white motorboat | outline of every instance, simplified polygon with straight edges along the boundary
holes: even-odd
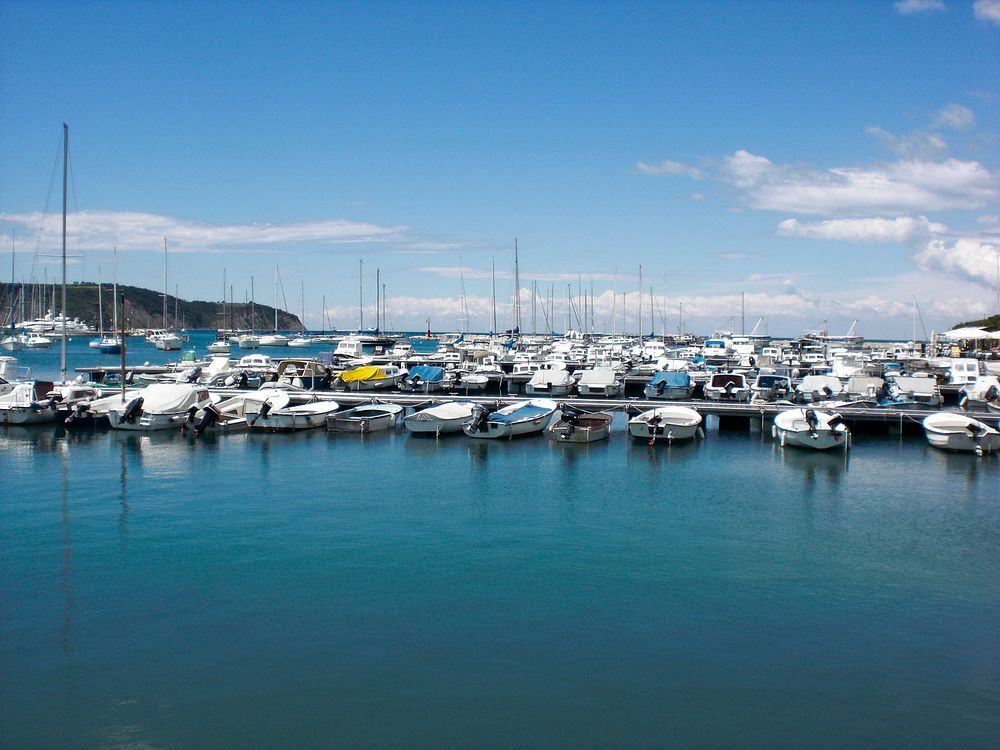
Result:
[[[23,338],[23,344],[24,348],[35,349],[44,349],[51,348],[53,342],[51,338],[42,335],[38,333],[32,333]]]
[[[398,381],[398,387],[400,391],[422,393],[427,393],[444,390],[453,380],[448,377],[444,368],[436,366],[422,365],[417,365],[408,369],[403,378]]]
[[[264,402],[256,413],[246,410],[245,415],[248,428],[252,430],[261,430],[271,432],[311,429],[325,425],[328,417],[339,409],[339,403],[329,400],[312,400],[305,403],[290,404],[280,408],[271,408],[271,401]]]
[[[584,443],[594,442],[609,437],[613,420],[613,414],[601,412],[585,412],[560,404],[560,418],[551,422],[545,430],[546,437],[559,442]]]
[[[240,348],[249,350],[258,348],[261,344],[260,338],[252,333],[246,333],[238,337],[237,343]]]
[[[564,369],[538,369],[526,384],[524,390],[527,395],[565,396],[570,394],[574,386],[575,381],[571,373]]]
[[[196,436],[208,432],[230,432],[248,429],[247,414],[258,418],[265,402],[269,413],[271,409],[282,409],[290,403],[291,398],[289,392],[279,389],[264,388],[228,398],[217,403],[213,402],[201,408],[192,405],[180,427],[182,432],[190,431]]]
[[[299,336],[288,339],[288,346],[294,348],[305,348],[310,346],[314,343],[314,339],[312,337],[304,336]]]
[[[220,340],[216,340],[208,345],[207,350],[209,353],[216,354],[229,354],[231,350],[231,345],[228,341]]]
[[[745,375],[741,373],[717,373],[712,375],[703,387],[704,395],[706,399],[717,401],[749,402],[751,396],[751,389],[747,382]]]
[[[922,423],[926,437],[930,445],[937,448],[954,451],[974,452],[978,455],[1000,451],[1000,431],[978,420],[953,412],[938,412],[925,418]]]
[[[789,398],[792,392],[793,387],[790,376],[778,374],[761,372],[756,377],[751,385],[752,401],[768,403]]]
[[[696,410],[682,406],[664,406],[645,411],[630,419],[628,423],[629,434],[635,438],[648,440],[651,446],[658,440],[672,441],[690,439],[700,435],[702,416]]]
[[[179,335],[170,331],[158,331],[152,333],[146,337],[147,342],[153,345],[156,349],[164,351],[173,351],[181,349],[184,341]]]
[[[475,403],[467,401],[452,401],[439,404],[413,413],[403,418],[403,423],[407,430],[416,433],[431,433],[436,434],[461,432],[464,426],[471,420]]]
[[[107,412],[110,426],[115,429],[139,431],[150,431],[174,428],[187,417],[187,413],[192,406],[202,409],[212,401],[208,388],[191,384],[177,383],[156,383],[145,387],[136,395],[128,401],[114,405]]]
[[[342,372],[335,381],[335,387],[351,391],[372,390],[386,390],[394,388],[405,375],[406,371],[394,365],[365,365]]]
[[[395,428],[405,408],[396,404],[367,404],[359,406],[328,416],[326,420],[327,430],[334,432],[356,432],[367,433]]]
[[[544,399],[533,399],[514,403],[492,412],[483,404],[476,404],[472,420],[462,429],[469,437],[493,439],[503,437],[510,438],[516,436],[541,432],[548,426],[558,408],[558,404],[554,400]]]
[[[679,400],[691,398],[695,387],[695,383],[688,372],[669,370],[660,370],[655,372],[651,378],[644,387],[644,394],[647,399]]]
[[[288,336],[275,332],[268,334],[262,334],[259,338],[259,345],[262,347],[271,347],[288,346],[290,340]]]
[[[64,418],[65,414],[78,403],[98,396],[99,392],[94,388],[73,383],[56,385],[48,381],[33,380],[14,383],[10,389],[0,395],[0,424],[20,425],[52,423]]]
[[[595,368],[583,371],[576,385],[577,393],[582,396],[617,397],[623,395],[624,383],[613,368],[607,367],[593,367]]]
[[[782,447],[789,445],[819,450],[841,447],[846,450],[849,446],[851,438],[850,433],[840,414],[813,408],[796,408],[783,411],[775,416],[771,435],[779,441]]]

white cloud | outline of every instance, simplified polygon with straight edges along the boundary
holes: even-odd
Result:
[[[571,283],[575,286],[581,279],[587,284],[592,280],[605,282],[617,280],[622,281],[637,279],[637,274],[617,274],[606,272],[553,272],[533,273],[521,271],[520,275],[521,281],[556,282]],[[514,280],[514,271],[499,268],[495,271],[455,266],[426,266],[414,269],[415,271],[445,278],[488,279],[494,277],[499,280]]]
[[[945,11],[945,6],[942,0],[899,0],[894,5],[895,9],[900,13],[906,15],[941,11]]]
[[[796,236],[810,239],[837,240],[861,243],[873,242],[878,243],[893,242],[904,245],[922,245],[929,241],[932,236],[947,232],[947,227],[941,224],[931,222],[925,217],[898,217],[894,219],[874,218],[852,219],[837,219],[811,223],[801,223],[795,219],[789,219],[781,222],[778,226],[778,233],[785,236]]]
[[[766,158],[741,150],[723,160],[720,176],[742,192],[743,199],[751,208],[805,214],[847,215],[862,213],[905,213],[955,209],[977,209],[1000,197],[997,178],[979,163],[952,159],[937,162],[912,159],[865,167],[840,167],[823,170],[806,166],[775,164]]]
[[[959,278],[991,288],[995,286],[997,279],[998,257],[1000,246],[985,242],[977,238],[963,238],[951,243],[941,240],[933,240],[914,258],[920,268],[930,271],[943,271]]]
[[[113,246],[121,250],[161,250],[165,237],[171,251],[188,252],[265,249],[274,250],[276,246],[381,244],[394,243],[405,249],[424,249],[420,241],[408,235],[405,226],[383,226],[343,219],[334,219],[284,224],[211,225],[141,212],[81,211],[67,217],[67,243],[75,249],[109,249]],[[61,216],[33,213],[0,215],[0,220],[36,232],[51,245],[61,234]]]
[[[865,131],[877,138],[885,148],[902,157],[907,158],[917,157],[926,158],[932,158],[942,155],[947,151],[948,145],[944,138],[938,133],[918,131],[905,135],[896,135],[877,126],[868,126]]]
[[[967,130],[975,126],[976,122],[976,118],[975,114],[971,109],[954,103],[950,103],[937,112],[933,122],[933,126],[938,128],[947,127],[959,130]]]
[[[975,17],[995,24],[1000,25],[1000,0],[975,0],[973,7]]]
[[[635,166],[636,171],[640,173],[653,176],[672,175],[685,175],[695,180],[702,179],[704,175],[702,171],[696,168],[674,161],[665,160],[655,164],[638,161]]]

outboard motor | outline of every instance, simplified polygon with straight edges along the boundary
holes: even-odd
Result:
[[[985,392],[984,397],[984,401],[991,402],[1000,400],[1000,389],[995,385],[991,385],[989,389]]]
[[[248,376],[245,371],[241,371],[237,383],[237,388],[244,389],[248,387]]]
[[[265,401],[262,405],[257,415],[250,423],[250,425],[253,425],[260,419],[268,420],[268,414],[272,407],[269,401]]]
[[[325,373],[324,377],[320,380],[319,384],[319,388],[323,390],[328,390],[331,386],[334,378],[332,369],[328,367],[325,369]]]
[[[662,424],[663,418],[658,414],[650,418],[648,423],[651,434],[655,436],[663,434],[664,428]]]
[[[78,402],[73,408],[72,412],[64,421],[65,427],[71,427],[81,425],[85,422],[92,421],[93,417],[90,411],[90,405],[83,402]]]
[[[188,383],[195,383],[199,380],[202,370],[201,366],[195,366],[191,370],[187,376],[186,381]]]
[[[462,375],[461,371],[456,371],[454,374],[453,385],[458,387],[462,381]]]
[[[983,427],[976,423],[969,423],[966,428],[970,434],[972,438],[977,440],[983,436],[986,431]]]
[[[732,381],[728,381],[724,387],[723,392],[723,397],[727,399],[733,399],[734,397],[735,383]]]
[[[180,430],[182,434],[185,433],[188,428],[194,428],[196,421],[196,414],[198,410],[198,406],[192,406],[187,410],[185,419],[181,424]]]
[[[810,435],[814,440],[818,438],[819,419],[816,413],[813,409],[805,409],[805,420],[810,430]]]
[[[210,426],[219,422],[222,414],[214,404],[210,404],[203,409],[201,418],[194,427],[194,435],[202,435]]]
[[[488,423],[489,411],[486,407],[480,404],[475,404],[472,411],[472,418],[469,424],[469,433],[476,433],[485,429]]]
[[[666,381],[660,381],[656,386],[656,393],[658,396],[662,396],[664,392],[666,385]]]
[[[142,414],[142,407],[145,399],[141,396],[138,396],[130,401],[126,406],[121,415],[121,422],[134,423]]]

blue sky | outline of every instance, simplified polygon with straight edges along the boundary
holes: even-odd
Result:
[[[531,291],[553,304],[554,328],[566,328],[566,295],[593,290],[596,327],[636,332],[640,280],[647,333],[651,287],[657,330],[685,330],[750,329],[761,316],[773,336],[822,327],[841,334],[857,318],[859,332],[874,338],[910,338],[917,301],[917,334],[1000,311],[1000,0],[905,0],[901,2],[357,2],[2,2],[0,8],[0,232],[15,235],[17,280],[55,278],[59,240],[61,124],[69,123],[71,151],[70,280],[110,279],[112,248],[118,248],[118,280],[158,289],[163,287],[163,241],[168,242],[169,289],[188,299],[221,299],[224,272],[238,302],[250,295],[271,304],[277,265],[288,308],[298,313],[304,288],[307,325],[320,327],[322,300],[335,327],[357,326],[361,259],[365,305],[374,306],[377,268],[386,290],[392,327],[458,330],[463,324],[463,296],[473,330],[492,328],[491,267],[495,267],[499,325],[509,326],[516,237],[522,290],[522,329],[532,329]],[[0,244],[0,268],[9,269],[9,239]],[[546,328],[539,301],[533,327]]]

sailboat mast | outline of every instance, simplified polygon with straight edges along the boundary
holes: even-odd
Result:
[[[359,326],[358,330],[360,334],[363,330],[363,259],[359,259]]]
[[[113,302],[112,306],[113,314],[113,327],[114,335],[117,335],[118,323],[117,290],[117,253],[116,246],[113,250]]]
[[[520,294],[519,272],[518,253],[518,247],[517,240],[515,237],[515,256],[514,260],[515,278],[515,302],[514,300],[515,313],[514,326],[518,334],[520,333],[521,321]]]
[[[61,295],[62,319],[60,366],[60,380],[65,382],[67,373],[66,354],[67,335],[66,324],[66,312],[67,254],[66,249],[67,227],[67,201],[68,179],[68,125],[64,123],[64,145],[63,154],[64,158],[63,171],[63,187],[62,228],[62,291]]]
[[[275,269],[274,294],[274,333],[277,333],[278,321],[278,267],[276,264]]]
[[[162,307],[163,328],[166,330],[168,328],[167,319],[168,275],[167,260],[167,241],[164,236],[164,289]]]
[[[495,258],[491,258],[491,270],[492,292],[492,330],[495,335],[497,332],[496,301],[495,265]]]
[[[381,327],[380,312],[380,269],[376,268],[376,304],[375,308],[376,312],[376,317],[375,332],[378,336]]]

